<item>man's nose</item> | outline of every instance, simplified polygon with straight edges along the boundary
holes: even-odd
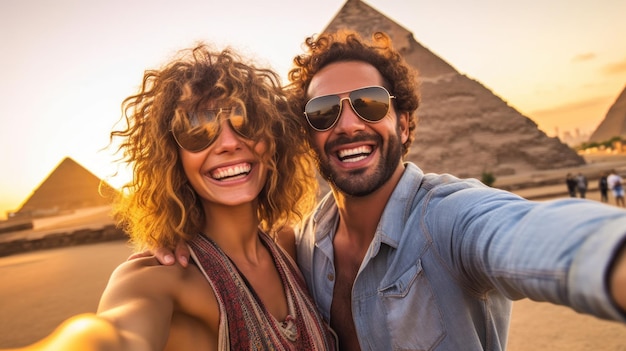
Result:
[[[341,106],[341,113],[334,129],[339,132],[349,133],[360,130],[364,129],[365,123],[359,116],[354,109],[348,97],[343,97],[340,102]]]

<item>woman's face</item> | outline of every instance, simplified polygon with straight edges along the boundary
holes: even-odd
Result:
[[[264,186],[267,176],[267,169],[256,155],[262,155],[267,149],[266,143],[262,142],[255,143],[251,140],[247,139],[235,130],[241,116],[232,112],[232,107],[221,108],[209,105],[209,110],[214,111],[214,120],[205,124],[206,128],[213,131],[218,130],[209,146],[197,152],[193,152],[181,147],[179,150],[185,175],[205,206],[215,204],[230,206],[236,206],[255,201]]]

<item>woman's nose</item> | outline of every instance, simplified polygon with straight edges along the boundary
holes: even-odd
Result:
[[[238,136],[240,136],[233,129],[229,123],[228,119],[225,118],[220,120],[220,130],[216,139],[215,143],[215,147],[224,149],[235,148],[239,146],[241,141]]]

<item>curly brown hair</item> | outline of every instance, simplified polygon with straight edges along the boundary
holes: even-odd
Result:
[[[417,72],[407,64],[401,55],[393,47],[390,37],[382,32],[377,32],[372,35],[371,43],[366,42],[359,34],[353,31],[344,30],[333,33],[325,33],[318,36],[310,36],[304,41],[308,52],[295,57],[293,61],[295,68],[291,69],[288,75],[289,80],[290,102],[293,107],[300,111],[304,111],[304,106],[309,99],[307,91],[313,77],[324,67],[335,62],[356,61],[361,61],[371,64],[381,73],[387,88],[397,98],[393,99],[396,110],[401,113],[406,111],[409,115],[409,137],[403,145],[403,155],[407,154],[414,137],[414,131],[417,125],[417,116],[415,112],[419,105],[419,94],[417,76]],[[306,130],[311,130],[305,126]]]
[[[257,68],[254,64],[246,62],[230,48],[216,52],[202,42],[195,47],[180,51],[173,60],[160,69],[145,71],[138,93],[128,97],[122,102],[122,118],[126,123],[125,129],[112,131],[110,141],[121,139],[117,152],[123,152],[119,160],[132,167],[133,179],[123,186],[114,204],[114,214],[119,226],[126,230],[137,249],[171,247],[182,239],[187,240],[204,226],[204,216],[200,202],[187,180],[179,156],[179,149],[170,131],[177,110],[183,109],[190,112],[205,106],[208,101],[234,101],[244,106],[255,129],[254,135],[249,138],[255,142],[265,142],[268,147],[264,155],[258,155],[269,170],[266,183],[258,198],[258,215],[261,228],[272,235],[285,225],[290,225],[307,214],[315,203],[316,187],[314,166],[308,154],[308,149],[302,137],[299,119],[288,106],[286,95],[275,72],[269,69]]]

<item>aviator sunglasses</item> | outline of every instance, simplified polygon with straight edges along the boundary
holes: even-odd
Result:
[[[182,118],[176,119],[180,122],[173,124],[171,131],[177,144],[182,148],[190,152],[199,152],[210,146],[216,139],[221,129],[221,120],[226,119],[229,125],[236,133],[245,138],[249,138],[251,136],[249,123],[243,107],[238,106],[231,108],[221,108],[201,110],[192,113],[188,113],[180,111],[175,112],[183,114]],[[221,114],[226,116],[220,117]]]
[[[339,94],[349,93],[348,97],[341,98],[338,94],[319,96],[312,99],[307,102],[304,113],[309,124],[312,128],[318,131],[324,131],[328,130],[334,126],[340,117],[344,100],[348,100],[354,112],[363,120],[372,123],[378,122],[384,118],[389,111],[391,99],[394,98],[383,86],[370,86]]]

